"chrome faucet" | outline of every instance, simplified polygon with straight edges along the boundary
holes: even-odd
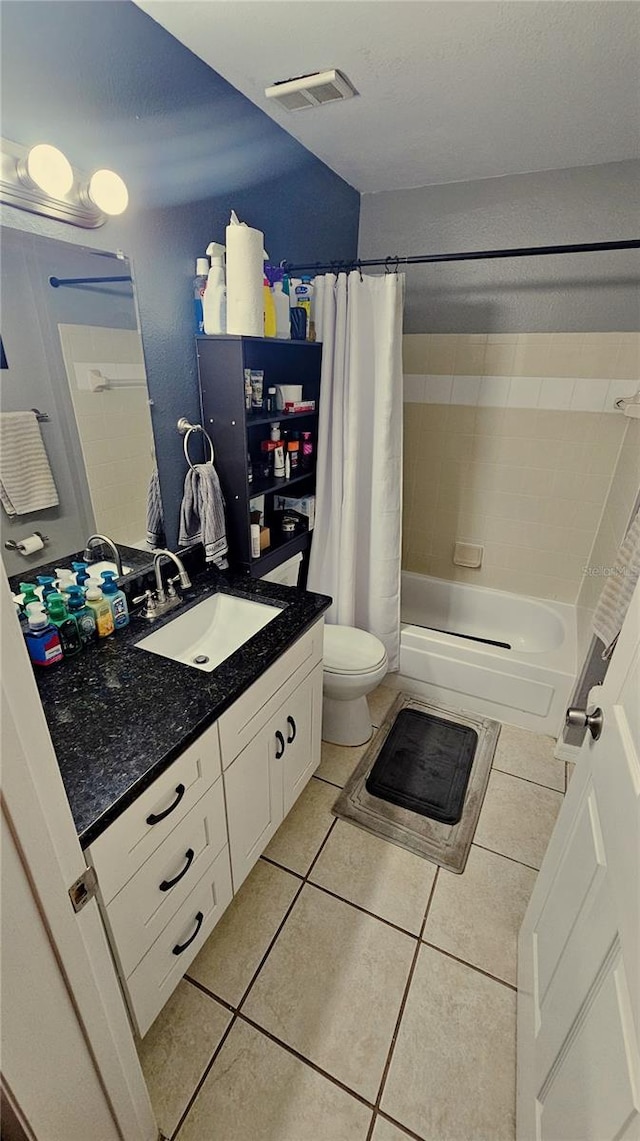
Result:
[[[98,534],[94,534],[87,539],[83,555],[83,561],[90,563],[92,560],[92,555],[91,548],[96,542],[100,542],[110,548],[113,555],[113,560],[116,565],[117,573],[118,577],[122,577],[123,571],[121,554],[113,540],[106,536]]]
[[[175,590],[172,590],[173,584],[178,578],[183,589],[189,589],[192,585],[190,579],[180,558],[174,553],[165,549],[160,549],[154,553],[153,567],[155,576],[156,590],[157,601],[162,605],[166,600],[166,596],[162,578],[162,573],[161,564],[163,559],[169,559],[174,563],[179,573],[177,577],[169,580],[169,598],[175,597]]]

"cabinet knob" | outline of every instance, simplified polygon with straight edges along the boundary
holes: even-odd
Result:
[[[280,731],[275,731],[275,737],[276,741],[279,747],[279,751],[276,751],[275,755],[276,759],[280,759],[284,753],[285,749],[285,741],[283,736]]]

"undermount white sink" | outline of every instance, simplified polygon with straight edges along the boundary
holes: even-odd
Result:
[[[117,567],[115,562],[107,560],[100,560],[89,564],[87,570],[90,577],[100,580],[101,571],[110,571],[117,574]],[[131,573],[132,568],[123,564],[122,571],[123,576]]]
[[[221,593],[216,593],[169,622],[165,626],[136,643],[137,647],[207,672],[213,670],[282,612],[280,608],[271,605]]]

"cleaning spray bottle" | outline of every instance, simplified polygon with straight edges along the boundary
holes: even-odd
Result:
[[[205,334],[222,334],[226,332],[226,293],[224,264],[225,246],[212,241],[207,248],[207,253],[211,259],[211,266],[208,273],[207,284],[203,299],[203,310],[204,330]]]
[[[203,300],[207,285],[209,266],[208,258],[202,257],[196,259],[196,273],[193,280],[194,298],[194,326],[196,335],[204,333]]]
[[[285,292],[285,277],[283,269],[279,267],[268,267],[267,273],[271,285],[276,314],[276,331],[275,336],[279,339],[291,339],[290,326],[288,284]]]
[[[263,280],[263,306],[264,336],[274,338],[277,336],[277,313],[274,298],[268,277],[265,272]]]

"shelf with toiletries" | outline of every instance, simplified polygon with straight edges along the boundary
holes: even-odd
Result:
[[[310,545],[311,531],[292,524],[274,504],[278,495],[313,499],[315,488],[322,347],[321,343],[226,335],[196,337],[203,422],[214,443],[216,467],[225,500],[230,565],[258,577]],[[264,518],[258,548],[255,525],[252,545],[252,500],[265,497]]]

